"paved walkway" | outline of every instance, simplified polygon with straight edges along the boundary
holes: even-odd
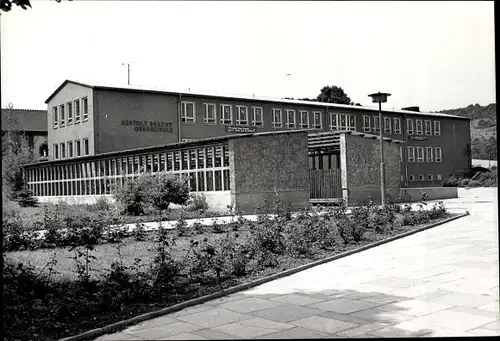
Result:
[[[380,337],[429,336],[494,336],[500,334],[497,196],[496,189],[459,190],[460,199],[445,200],[446,207],[469,211],[472,215],[426,231],[280,279],[267,283],[246,291],[221,298],[138,324],[116,334],[102,336],[95,340],[192,339],[287,338]]]

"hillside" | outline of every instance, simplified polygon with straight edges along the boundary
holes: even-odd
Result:
[[[491,154],[491,159],[496,160],[497,156],[496,127],[496,103],[493,103],[486,106],[482,106],[478,104],[468,106],[464,108],[442,110],[441,113],[456,115],[471,118],[472,159],[488,159],[490,152]]]

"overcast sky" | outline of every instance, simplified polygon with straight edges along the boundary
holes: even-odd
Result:
[[[127,67],[121,63],[131,62],[131,84],[179,90],[203,91],[273,97],[316,97],[323,85],[340,85],[353,101],[372,107],[367,94],[378,91],[391,93],[387,107],[419,106],[425,111],[455,108],[477,103],[484,105],[495,102],[494,25],[493,1],[489,2],[284,2],[260,1],[256,2],[84,1],[62,2],[32,0],[32,9],[24,11],[17,7],[1,16],[2,105],[12,102],[18,108],[46,109],[44,101],[65,79],[123,85],[127,84]]]

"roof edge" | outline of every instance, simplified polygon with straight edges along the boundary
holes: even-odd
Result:
[[[45,100],[45,104],[47,104],[61,89],[69,83],[86,87],[90,88],[94,88],[94,86],[87,84],[70,80],[66,79],[49,97]]]

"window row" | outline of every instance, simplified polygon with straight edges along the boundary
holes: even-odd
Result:
[[[114,177],[134,175],[144,172],[178,171],[182,172],[202,169],[225,168],[229,167],[229,147],[225,145],[216,146],[178,151],[158,153],[139,156],[122,157],[110,159],[69,164],[70,165],[57,165],[50,167],[28,169],[26,174],[28,182],[51,181],[81,179],[110,176]]]
[[[389,134],[401,134],[401,122],[400,118],[383,117],[383,125],[384,133]],[[363,115],[363,132],[369,132],[380,133],[380,119],[378,116],[370,115]]]
[[[217,124],[218,122],[223,125],[232,125],[253,126],[260,127],[264,126],[264,112],[263,107],[257,106],[253,106],[235,105],[236,110],[233,114],[233,105],[227,104],[223,104],[217,105],[213,103],[203,103],[203,123],[208,124]],[[311,113],[306,110],[301,110],[297,111],[292,109],[273,108],[271,114],[273,128],[301,128],[306,129],[311,128],[318,129],[322,129],[322,115],[320,111],[314,111]],[[195,102],[181,102],[181,121],[184,123],[196,123],[197,116]]]
[[[426,178],[424,174],[419,174],[417,179],[416,175],[410,173],[408,178],[410,182],[417,181],[441,181],[442,179],[442,178],[441,174],[436,174],[436,175],[435,178],[433,174],[428,174]]]
[[[82,180],[74,180],[28,183],[29,188],[32,190],[35,196],[62,196],[85,195],[100,195],[111,194],[111,191],[115,185],[123,185],[125,181],[126,177],[116,177],[114,178],[97,178]],[[174,173],[174,176],[187,179],[189,187],[191,192],[200,191],[225,191],[230,190],[230,176],[229,169],[219,169],[221,170],[202,171],[183,173]],[[127,178],[133,178],[139,175],[132,175]]]
[[[356,124],[355,115],[349,114],[341,114],[329,113],[329,130],[339,131],[340,130],[346,130],[355,131],[356,129]]]
[[[415,127],[414,124],[414,119],[406,119],[407,127],[407,135],[423,135],[432,136],[430,135],[440,136],[441,132],[440,121],[423,120],[419,119],[415,119]]]
[[[89,147],[89,141],[88,137],[83,139],[80,139],[72,141],[69,141],[65,143],[53,144],[53,158],[56,160],[77,157],[84,156],[88,156],[90,152]]]
[[[58,106],[53,106],[52,110],[53,126],[54,129],[60,127],[68,126],[73,124],[78,124],[82,121],[84,122],[88,120],[88,101],[87,97],[83,97],[85,98],[75,100]]]
[[[421,163],[425,162],[430,163],[434,162],[438,163],[442,163],[442,151],[441,147],[425,147],[425,156],[424,153],[424,147],[407,146],[407,160],[412,163],[416,162]]]

